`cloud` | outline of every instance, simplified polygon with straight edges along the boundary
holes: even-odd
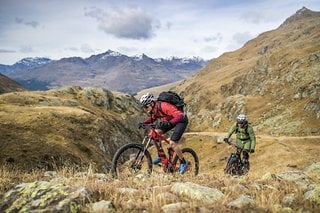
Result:
[[[96,19],[99,25],[99,29],[103,30],[106,34],[111,34],[119,38],[125,38],[138,40],[151,38],[153,35],[153,30],[160,27],[159,23],[152,19],[153,18],[139,8],[131,8],[117,9],[110,12],[106,12],[100,9],[96,8],[90,11],[85,13],[85,15]],[[156,26],[152,26],[155,22]]]
[[[88,44],[82,44],[80,48],[82,52],[87,53],[93,53],[94,51],[92,47]]]
[[[37,28],[40,24],[38,22],[34,21],[30,21],[28,22],[24,21],[24,19],[16,17],[15,20],[16,23],[26,25],[26,26],[30,26],[34,28]]]
[[[24,53],[28,53],[33,52],[33,48],[29,46],[23,46],[20,48],[20,52]]]
[[[242,33],[237,33],[233,35],[232,40],[236,42],[236,43],[241,45],[248,41],[249,40],[253,38],[253,36],[247,31]]]
[[[0,49],[0,53],[14,53],[17,51],[6,49]]]
[[[244,13],[240,16],[240,20],[241,19],[248,23],[258,24],[263,23],[270,22],[271,20],[269,16],[269,18],[265,16],[265,15],[260,12],[256,12],[251,11]]]
[[[221,33],[216,33],[215,35],[206,37],[204,39],[205,42],[218,42],[222,41],[223,38]]]

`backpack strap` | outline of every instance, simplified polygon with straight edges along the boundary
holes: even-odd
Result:
[[[248,130],[248,123],[245,127],[245,132],[248,136],[249,135]],[[239,128],[237,124],[236,123],[236,128],[235,133],[237,134],[239,132],[238,128]]]

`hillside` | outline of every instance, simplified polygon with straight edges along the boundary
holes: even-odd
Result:
[[[107,52],[91,56],[87,58],[76,57],[64,58],[57,60],[51,60],[44,58],[26,59],[22,60],[11,66],[0,67],[0,72],[6,73],[11,78],[17,81],[30,90],[46,90],[63,86],[78,86],[87,87],[92,86],[104,88],[110,90],[123,92],[133,94],[143,89],[161,85],[184,79],[184,78],[197,71],[208,63],[200,58],[182,58],[154,59],[144,55],[131,57],[109,50]]]
[[[24,92],[8,93],[0,95],[0,164],[4,164],[8,163],[27,170],[38,169],[52,169],[64,165],[74,165],[77,167],[85,166],[92,164],[94,168],[100,171],[107,171],[110,165],[110,161],[116,149],[123,144],[141,139],[136,127],[140,113],[139,105],[133,97],[125,94],[115,93],[99,88],[66,87],[44,92]]]
[[[248,115],[250,121],[258,132],[276,135],[320,135],[320,89],[319,85],[320,79],[320,12],[316,12],[303,8],[289,18],[277,29],[263,33],[256,38],[248,42],[241,48],[233,52],[228,52],[213,60],[203,69],[189,78],[176,88],[185,96],[188,106],[188,111],[190,118],[190,131],[226,131],[232,123],[238,113],[244,113]]]
[[[0,75],[0,94],[4,93],[18,91],[22,91],[26,89],[24,88],[20,85],[20,84],[5,76],[1,74]]]

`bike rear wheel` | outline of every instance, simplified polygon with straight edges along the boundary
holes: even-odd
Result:
[[[183,156],[188,163],[188,166],[185,172],[184,171],[184,175],[190,175],[194,176],[198,175],[199,171],[199,159],[195,151],[190,148],[183,148],[182,150]],[[179,169],[180,163],[179,161],[178,163],[178,157],[177,155],[174,157],[173,164],[178,166]]]
[[[127,144],[123,146],[115,153],[115,154],[112,160],[112,165],[111,172],[114,177],[120,179],[126,179],[130,177],[135,177],[138,175],[149,175],[152,171],[152,161],[150,153],[146,150],[145,149],[143,145],[139,144]]]

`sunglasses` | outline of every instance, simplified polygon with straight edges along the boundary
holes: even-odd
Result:
[[[143,107],[146,108],[147,108],[151,105],[149,104],[148,104]]]

